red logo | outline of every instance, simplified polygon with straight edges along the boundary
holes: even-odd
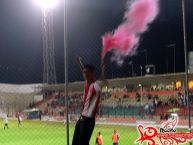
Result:
[[[148,145],[173,145],[177,144],[178,145],[184,143],[193,139],[193,133],[177,132],[176,129],[178,122],[179,118],[177,114],[172,114],[172,117],[168,120],[162,123],[159,131],[155,126],[145,126],[141,124],[137,125],[137,129],[140,137],[136,140],[136,144],[141,144],[141,145],[146,142],[147,144]]]
[[[173,128],[177,128],[176,127],[178,123],[178,115],[177,114],[173,114],[172,118],[169,119],[161,124],[161,127],[165,129]]]

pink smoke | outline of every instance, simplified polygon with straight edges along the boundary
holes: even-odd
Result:
[[[159,10],[158,4],[158,0],[134,0],[132,3],[128,4],[128,6],[124,16],[124,20],[122,24],[120,24],[118,28],[113,32],[115,33],[107,33],[102,37],[103,45],[102,55],[102,59],[104,58],[107,52],[112,51],[113,53],[111,60],[115,61],[119,64],[122,64],[123,60],[126,56],[130,56],[134,54],[139,43],[140,37],[144,32],[148,30],[148,27],[150,23],[152,23],[158,14]]]

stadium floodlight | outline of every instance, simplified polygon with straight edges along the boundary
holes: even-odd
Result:
[[[44,10],[51,9],[52,9],[58,4],[58,0],[35,0],[35,2],[38,6]]]
[[[54,9],[57,4],[60,1],[58,0],[33,0],[36,5],[40,7],[42,14],[42,39],[43,57],[43,84],[55,84],[56,82],[56,74],[55,63],[54,44],[54,24],[53,20],[54,14],[53,16]]]

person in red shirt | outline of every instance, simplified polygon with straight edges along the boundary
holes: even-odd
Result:
[[[82,62],[80,57],[77,57],[77,61],[83,74],[83,76],[86,81],[86,82],[84,86],[84,92],[82,110],[79,120],[77,122],[75,127],[74,134],[73,138],[72,145],[89,145],[89,142],[93,131],[95,126],[95,118],[98,108],[100,100],[102,87],[105,81],[105,71],[106,65],[103,63],[102,62],[101,69],[102,72],[100,80],[96,81],[94,79],[95,70],[94,66],[90,65],[91,64],[84,65]]]
[[[96,145],[103,145],[103,137],[101,133],[102,132],[99,132],[96,138]]]
[[[112,137],[113,145],[118,145],[119,140],[119,136],[116,130],[115,129],[112,135]]]

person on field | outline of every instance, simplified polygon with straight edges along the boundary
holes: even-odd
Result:
[[[6,114],[4,121],[4,131],[7,126],[7,130],[8,128],[8,114]]]
[[[73,138],[72,145],[89,145],[89,142],[93,131],[95,126],[95,118],[98,108],[100,100],[102,87],[104,83],[105,79],[105,68],[106,68],[104,63],[102,63],[101,68],[101,72],[102,72],[100,80],[96,81],[95,81],[94,77],[95,73],[95,68],[94,66],[89,64],[85,65],[82,62],[80,57],[77,57],[77,61],[79,65],[84,78],[86,81],[84,87],[84,91],[83,100],[82,109],[79,120],[77,121],[74,132]]]
[[[21,124],[22,119],[20,114],[19,111],[17,115],[18,126],[18,128]]]
[[[96,138],[96,145],[103,145],[103,137],[101,133],[102,132],[98,132],[98,134]]]
[[[118,145],[119,141],[119,136],[116,130],[115,129],[112,135],[112,139],[113,145]]]

